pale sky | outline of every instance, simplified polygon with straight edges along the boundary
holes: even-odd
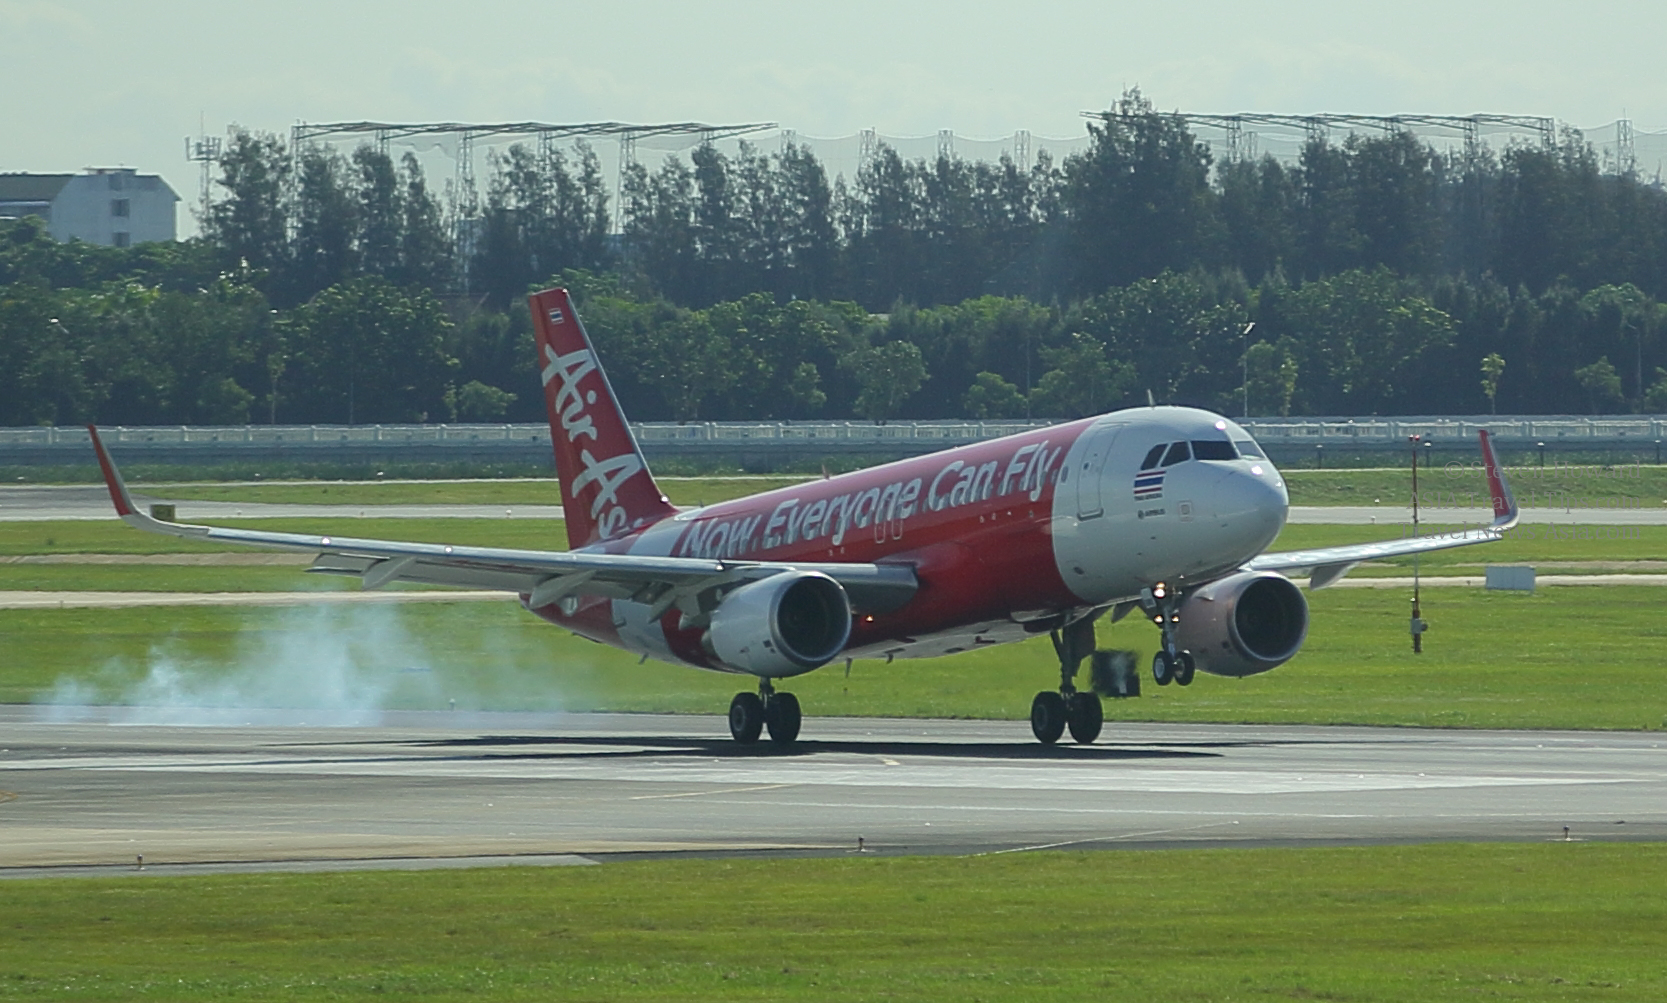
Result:
[[[1082,111],[1105,106],[1126,87],[1138,85],[1161,109],[1206,112],[1498,113],[1548,116],[1587,128],[1630,117],[1640,130],[1667,130],[1667,76],[1661,68],[1667,4],[1635,2],[1272,2],[1043,2],[974,5],[928,0],[862,0],[809,4],[744,0],[540,2],[509,0],[242,3],[175,0],[146,4],[108,0],[0,0],[0,171],[67,171],[122,164],[164,175],[189,204],[197,194],[197,173],[184,157],[184,138],[200,128],[222,135],[229,123],[281,132],[298,120],[734,122],[773,121],[807,136],[835,137],[874,127],[883,135],[924,135],[947,129],[969,138],[1079,135]],[[182,205],[181,232],[195,229]]]

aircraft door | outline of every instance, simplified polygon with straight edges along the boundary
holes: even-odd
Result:
[[[1076,481],[1078,508],[1078,518],[1082,520],[1097,518],[1104,514],[1102,483],[1105,464],[1118,433],[1124,426],[1120,424],[1094,426],[1086,434],[1088,438],[1077,470],[1072,472]]]

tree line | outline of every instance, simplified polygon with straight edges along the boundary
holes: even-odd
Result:
[[[883,145],[851,179],[831,178],[808,149],[701,148],[655,167],[628,165],[615,206],[594,151],[512,148],[493,158],[484,193],[433,194],[417,160],[364,147],[345,157],[323,146],[290,151],[278,137],[239,132],[229,144],[197,240],[120,249],[53,243],[36,220],[0,223],[0,424],[540,420],[525,291],[556,280],[571,286],[631,416],[667,420],[1073,416],[1154,398],[1252,414],[1666,411],[1667,192],[1632,173],[1606,173],[1576,133],[1553,142],[1444,155],[1407,134],[1310,141],[1298,161],[1215,162],[1184,123],[1132,91],[1090,127],[1091,148],[1058,164],[904,159]]]

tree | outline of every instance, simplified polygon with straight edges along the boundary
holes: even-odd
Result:
[[[907,342],[895,341],[857,349],[840,359],[840,366],[852,374],[859,388],[855,406],[858,414],[881,425],[898,410],[904,400],[924,383],[927,373],[919,348]]]
[[[793,374],[787,385],[788,394],[802,412],[807,415],[813,415],[825,405],[827,396],[820,386],[820,372],[813,363],[805,362],[795,367]]]
[[[402,291],[378,276],[359,278],[323,291],[295,312],[290,345],[292,361],[284,403],[292,420],[311,422],[421,422],[444,412],[446,387],[450,384],[458,362],[444,350],[452,325],[439,302],[425,290]]]
[[[358,260],[363,271],[388,277],[397,283],[401,265],[401,241],[404,222],[403,192],[398,174],[389,155],[367,146],[360,146],[351,156],[359,232],[357,236]]]
[[[1397,412],[1419,396],[1419,376],[1428,372],[1425,355],[1452,342],[1455,332],[1452,320],[1385,267],[1370,271],[1352,271],[1330,279],[1311,282],[1291,294],[1283,305],[1285,330],[1296,343],[1301,371],[1312,378],[1304,380],[1302,395],[1311,414],[1380,414]]]
[[[518,395],[472,379],[460,389],[452,388],[447,390],[444,399],[453,421],[480,422],[501,420]]]
[[[1644,413],[1655,414],[1667,413],[1667,369],[1657,367],[1655,371],[1656,380],[1646,392],[1643,403]]]
[[[281,271],[289,262],[288,207],[284,195],[290,172],[289,152],[282,141],[273,135],[257,135],[241,129],[234,131],[218,161],[219,173],[215,186],[226,194],[210,203],[202,221],[206,238],[220,250],[225,267],[244,267],[271,272]]]
[[[325,147],[310,147],[302,152],[294,215],[296,225],[287,284],[287,302],[303,302],[321,290],[353,278],[361,272],[356,243],[359,227],[358,207],[345,160]]]
[[[1070,217],[1070,243],[1076,270],[1070,285],[1077,293],[1089,295],[1170,269],[1181,270],[1216,260],[1219,233],[1209,181],[1211,158],[1208,148],[1192,135],[1178,116],[1161,114],[1135,88],[1125,93],[1096,123],[1090,122],[1091,149],[1065,160],[1066,200]]]
[[[448,290],[454,287],[454,257],[456,253],[445,230],[438,202],[428,190],[422,169],[414,154],[407,152],[402,159],[400,179],[404,189],[401,204],[403,218],[400,236],[399,268],[389,278],[401,287],[420,287],[435,291]]]
[[[1606,414],[1605,408],[1619,406],[1623,401],[1620,377],[1605,355],[1592,364],[1573,370],[1575,379],[1588,396],[1591,414]]]
[[[1489,399],[1490,413],[1497,414],[1496,400],[1500,378],[1506,366],[1505,361],[1498,353],[1491,353],[1482,359],[1481,364],[1483,393]]]
[[[1071,335],[1065,346],[1041,349],[1042,358],[1048,367],[1031,396],[1032,413],[1044,416],[1074,418],[1108,411],[1126,395],[1137,379],[1134,367],[1123,361],[1109,358],[1105,345],[1093,337],[1079,332]]]
[[[1251,414],[1276,414],[1282,417],[1289,416],[1299,373],[1299,365],[1293,354],[1291,339],[1283,338],[1276,344],[1261,340],[1246,350],[1245,365],[1247,406]]]
[[[1006,381],[997,373],[982,371],[977,374],[972,385],[964,396],[963,405],[968,416],[979,420],[1024,417],[1027,410],[1027,400],[1017,386]]]

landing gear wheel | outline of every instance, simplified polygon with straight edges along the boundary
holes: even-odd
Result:
[[[1067,709],[1065,701],[1061,694],[1051,691],[1042,691],[1035,696],[1031,710],[1031,722],[1034,734],[1038,741],[1046,745],[1051,745],[1057,742],[1064,732],[1067,721]]]
[[[801,723],[801,709],[797,699],[792,693],[778,692],[771,695],[765,707],[765,720],[771,740],[779,746],[791,745],[799,735]]]
[[[757,694],[748,692],[737,693],[733,699],[729,711],[729,724],[733,739],[739,744],[748,745],[756,742],[760,736],[765,722],[765,709],[763,701]]]
[[[1091,692],[1075,692],[1068,698],[1066,705],[1067,722],[1072,739],[1079,744],[1090,744],[1096,740],[1103,728],[1103,709],[1099,696]]]
[[[1174,658],[1166,651],[1161,650],[1155,654],[1152,664],[1152,672],[1155,682],[1161,686],[1167,686],[1174,680],[1177,668]]]
[[[1191,653],[1184,651],[1178,654],[1174,675],[1175,682],[1181,686],[1188,686],[1192,683],[1195,673],[1195,661]]]

